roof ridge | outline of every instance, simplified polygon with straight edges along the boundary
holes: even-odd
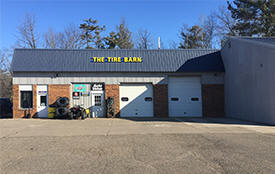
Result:
[[[44,51],[76,51],[221,51],[218,49],[209,49],[205,48],[191,49],[69,49],[47,48],[16,48],[13,50],[27,50]]]
[[[275,48],[275,44],[266,42],[263,42],[265,41],[260,39],[254,38],[256,39],[251,38],[251,39],[246,38],[232,37],[230,38],[233,39],[238,40],[240,41],[249,43],[254,44],[261,45],[273,48]],[[272,37],[272,41],[274,39],[275,42],[275,36],[273,39]]]
[[[238,38],[251,39],[275,39],[275,36],[265,37],[258,37],[244,36],[230,36],[228,37],[234,38]]]

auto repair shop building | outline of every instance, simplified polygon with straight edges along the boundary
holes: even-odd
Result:
[[[215,50],[198,49],[160,50],[89,50],[85,49],[79,50],[51,49],[15,49],[12,63],[13,79],[13,118],[20,118],[25,116],[29,112],[32,116],[47,117],[47,109],[49,105],[55,102],[57,98],[67,96],[70,100],[70,106],[80,105],[86,108],[92,108],[92,117],[106,117],[105,100],[109,97],[113,97],[115,102],[115,113],[117,117],[185,117],[220,116],[224,116],[224,67],[220,52]]]

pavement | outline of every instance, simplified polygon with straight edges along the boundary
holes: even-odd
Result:
[[[180,118],[170,119],[166,118],[162,119],[102,119],[69,120],[27,119],[0,119],[0,173],[97,173],[172,173],[189,174],[238,173],[242,174],[246,173],[250,174],[254,173],[275,174],[275,126],[270,126],[226,118]]]

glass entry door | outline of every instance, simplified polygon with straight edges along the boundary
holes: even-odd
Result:
[[[102,92],[92,92],[92,116],[95,117],[103,117],[105,116],[104,112],[105,114],[105,106],[104,93]]]
[[[43,118],[47,118],[48,116],[48,96],[47,85],[37,85],[37,109],[38,117]]]

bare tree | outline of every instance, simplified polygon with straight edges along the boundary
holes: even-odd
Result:
[[[43,35],[44,41],[45,42],[44,45],[45,48],[59,48],[60,46],[60,37],[59,39],[58,35],[60,36],[59,34],[54,32],[52,28],[49,28],[47,32]]]
[[[1,49],[0,52],[0,68],[1,72],[10,72],[11,60],[12,55],[10,50],[8,49]]]
[[[37,48],[39,39],[39,36],[37,32],[36,31],[36,19],[35,15],[26,14],[24,19],[21,25],[18,26],[17,30],[18,34],[17,38],[18,38],[17,42],[20,47]]]
[[[169,44],[169,48],[172,49],[178,49],[179,46],[178,45],[180,44],[175,41],[170,41]]]
[[[50,28],[44,35],[44,46],[47,48],[53,48],[72,49],[78,49],[83,47],[84,45],[81,38],[81,32],[79,28],[72,24],[69,25],[65,27],[63,32],[54,32],[53,29]]]
[[[138,32],[137,38],[136,42],[137,48],[142,49],[151,49],[153,45],[152,37],[150,32],[148,30],[144,29],[140,29]]]
[[[12,75],[10,69],[10,62],[12,55],[10,50],[8,49],[1,49],[0,52],[0,97],[9,98],[11,98],[12,94]]]
[[[222,7],[219,7],[218,11],[214,14],[217,20],[217,28],[216,26],[218,36],[222,39],[223,38],[227,35],[231,35],[232,36],[236,35],[236,34],[233,29],[234,23],[235,23],[233,18],[231,17],[231,13],[227,9],[225,6],[220,6]]]
[[[81,38],[81,31],[77,26],[73,24],[70,24],[64,28],[63,37],[61,37],[63,40],[63,48],[68,49],[78,49],[83,47],[84,45]]]
[[[207,19],[203,21],[202,27],[204,34],[205,32],[205,37],[203,43],[204,41],[204,48],[213,48],[214,37],[216,36],[216,28],[217,24],[216,21],[216,17],[213,13],[211,14],[206,18]]]

